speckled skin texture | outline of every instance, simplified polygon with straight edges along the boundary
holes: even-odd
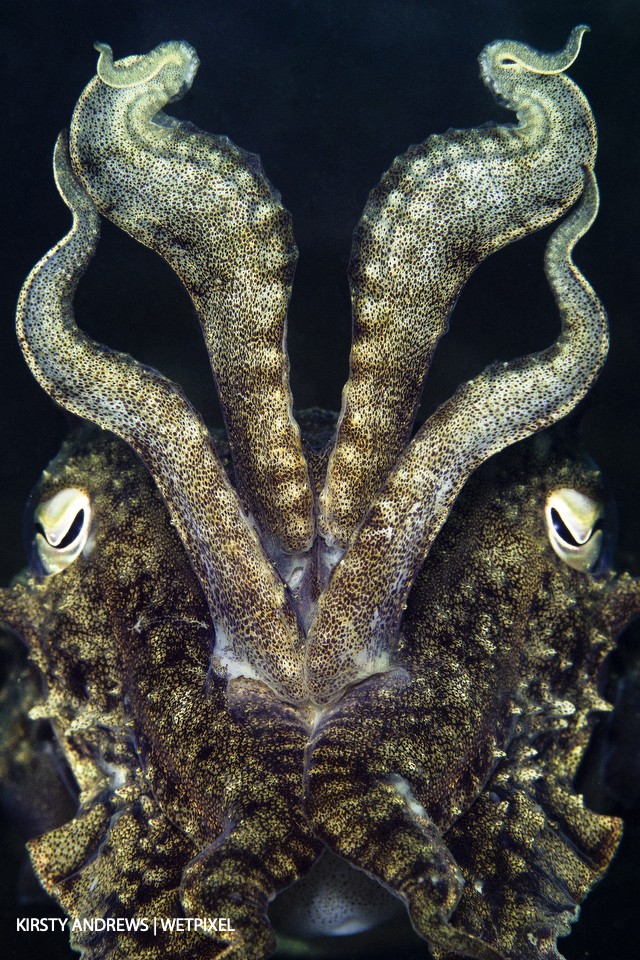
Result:
[[[45,497],[64,486],[83,486],[94,504],[97,540],[91,558],[56,576],[13,589],[10,604],[31,618],[26,638],[48,694],[38,713],[50,719],[79,788],[76,819],[29,843],[31,858],[44,885],[72,915],[180,916],[180,899],[196,916],[232,916],[241,936],[250,934],[252,955],[261,956],[270,946],[270,933],[253,913],[263,911],[273,890],[293,881],[313,860],[319,845],[302,815],[304,731],[291,708],[277,700],[265,686],[236,680],[230,688],[209,669],[213,630],[205,599],[153,484],[128,449],[114,439],[94,433],[72,440],[46,474],[36,497]],[[213,943],[176,933],[173,938],[151,937],[145,957],[217,956]],[[91,956],[134,957],[142,948],[133,938],[99,944],[80,936],[73,941]],[[233,897],[238,875],[246,874],[248,906]],[[107,767],[125,771],[125,780],[114,792]],[[246,857],[264,864],[247,874]],[[248,909],[252,919],[240,919]],[[91,856],[101,843],[99,857]]]
[[[521,49],[533,70],[517,67],[518,45],[495,42],[482,51],[480,62],[482,77],[499,101],[518,113],[518,126],[490,126],[484,130],[459,130],[432,137],[396,159],[370,196],[355,235],[350,267],[354,323],[349,380],[344,390],[338,440],[331,455],[322,501],[326,527],[344,545],[368,508],[377,489],[409,438],[426,371],[461,289],[477,265],[502,246],[557,219],[581,194],[584,184],[583,168],[592,169],[595,157],[596,135],[590,108],[583,94],[562,71],[577,55],[582,32],[579,27],[563,55],[539,64],[531,50]],[[385,370],[385,391],[379,392],[380,371]]]
[[[47,504],[60,490],[80,489],[92,506],[88,546],[66,570],[46,577],[34,567],[0,595],[0,619],[29,646],[23,705],[34,723],[48,723],[72,784],[73,817],[67,792],[28,851],[41,882],[72,916],[228,918],[233,933],[74,935],[86,960],[225,957],[260,960],[274,948],[266,905],[329,852],[338,890],[358,887],[349,870],[356,867],[396,896],[437,959],[552,960],[577,906],[615,851],[621,824],[587,811],[572,784],[598,711],[608,709],[597,693],[598,672],[620,629],[640,611],[640,586],[629,577],[573,570],[550,548],[543,507],[551,490],[573,488],[599,503],[603,496],[597,471],[546,435],[494,460],[501,450],[564,417],[588,391],[607,354],[605,310],[572,259],[573,247],[596,216],[595,130],[587,100],[564,73],[577,54],[584,28],[575,28],[564,50],[550,56],[501,40],[481,53],[482,77],[519,116],[517,126],[452,132],[430,139],[398,159],[373,192],[356,235],[351,270],[355,328],[351,370],[337,427],[321,413],[300,419],[308,444],[292,414],[284,333],[295,254],[289,218],[255,158],[231,144],[157,112],[192,83],[198,57],[186,43],[163,44],[149,55],[116,62],[102,43],[97,74],[79,98],[68,137],[61,135],[53,158],[56,182],[75,219],[71,232],[35,267],[22,289],[17,320],[21,348],[35,376],[59,405],[109,431],[76,435],[45,473],[34,502]],[[200,318],[226,421],[228,439],[213,438],[179,387],[149,368],[88,339],[74,324],[74,292],[96,249],[101,214],[164,256],[185,284]],[[557,219],[574,205],[547,245],[545,268],[563,327],[556,343],[539,354],[491,367],[462,387],[409,439],[423,378],[456,297],[474,267],[499,246]],[[42,753],[20,710],[13,709],[4,754],[26,737],[24,766]],[[331,907],[320,904],[322,923],[331,923]]]

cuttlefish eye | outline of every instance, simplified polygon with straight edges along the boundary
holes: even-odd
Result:
[[[91,505],[87,493],[77,488],[64,488],[37,506],[34,512],[35,547],[43,572],[47,575],[59,573],[72,564],[87,546],[91,525]]]
[[[601,556],[605,509],[604,504],[573,488],[562,488],[549,492],[545,507],[545,516],[549,540],[554,551],[560,559],[572,568],[581,572],[592,571]]]

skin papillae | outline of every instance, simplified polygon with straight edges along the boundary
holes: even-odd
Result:
[[[542,436],[509,455],[494,455],[565,416],[589,390],[607,354],[605,310],[572,259],[572,249],[596,217],[595,130],[587,99],[566,75],[586,28],[578,27],[558,54],[540,54],[521,44],[498,40],[481,53],[482,77],[519,123],[435,135],[396,160],[371,195],[355,236],[350,272],[355,327],[350,374],[333,437],[324,450],[314,449],[318,424],[300,421],[312,441],[304,445],[292,409],[285,341],[286,312],[296,255],[289,218],[255,156],[161,112],[192,83],[198,59],[186,42],[165,43],[149,54],[114,62],[109,47],[99,43],[98,73],[83,92],[54,156],[55,183],[74,216],[72,230],[35,267],[22,289],[16,318],[22,350],[36,378],[58,404],[106,431],[77,435],[45,473],[34,500],[45,505],[62,490],[80,489],[91,505],[91,535],[73,564],[46,576],[34,567],[0,595],[0,620],[27,643],[30,660],[21,686],[32,723],[48,723],[77,789],[75,817],[60,816],[29,841],[30,858],[43,885],[72,916],[227,918],[232,930],[74,932],[74,944],[88,960],[261,959],[276,943],[266,912],[269,901],[306,875],[325,850],[342,887],[357,867],[399,898],[437,959],[552,960],[583,896],[611,861],[620,832],[619,821],[591,813],[571,786],[598,711],[609,709],[597,694],[598,672],[619,631],[640,611],[640,587],[629,577],[570,568],[550,549],[543,508],[550,491],[572,489],[600,501],[598,473]],[[226,423],[226,440],[214,440],[178,386],[156,372],[89,339],[75,324],[74,292],[96,249],[102,215],[163,256],[185,284],[200,320]],[[422,382],[455,300],[475,265],[503,246],[567,213],[548,241],[544,267],[563,325],[556,343],[538,354],[491,366],[460,389],[411,437]],[[16,709],[4,744],[31,737]],[[330,909],[318,892],[316,906],[330,928]],[[2,760],[9,781],[16,767]]]

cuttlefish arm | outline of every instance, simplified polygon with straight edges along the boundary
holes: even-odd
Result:
[[[564,73],[577,56],[586,26],[574,28],[564,49],[554,54],[541,54],[525,45],[500,40],[486,47],[480,57],[482,77],[499,101],[517,113],[518,124],[449,131],[432,137],[396,159],[370,196],[354,237],[350,267],[353,331],[349,378],[344,390],[339,425],[322,496],[321,530],[330,544],[344,547],[409,438],[429,364],[461,290],[476,266],[499,248],[553,222],[576,202],[583,189],[583,168],[592,169],[596,150],[595,126],[586,97]]]
[[[161,108],[190,89],[199,62],[191,45],[178,41],[162,44],[148,54],[114,62],[110,47],[99,43],[98,75],[86,86],[77,103],[70,128],[70,149],[74,170],[101,214],[164,258],[184,283],[198,314],[216,383],[230,443],[238,488],[245,506],[259,524],[265,544],[273,555],[305,552],[310,546],[314,530],[311,489],[298,426],[293,417],[286,341],[286,314],[297,256],[290,217],[263,171],[258,157],[239,148],[225,137],[216,137],[164,114]]]
[[[575,126],[587,141],[580,150],[571,147],[556,156],[558,189],[576,178],[584,191],[579,205],[554,232],[546,248],[545,269],[563,324],[558,340],[545,351],[509,362],[490,365],[479,377],[465,384],[428,419],[392,469],[334,571],[330,585],[320,600],[307,645],[307,679],[311,696],[320,701],[331,701],[349,684],[365,676],[388,669],[394,658],[402,615],[414,577],[468,476],[494,453],[564,417],[587,393],[600,371],[609,347],[606,312],[596,294],[571,260],[574,246],[592,224],[598,209],[598,189],[590,165],[594,147],[593,122],[584,120],[585,99],[566,86],[552,108],[565,130]],[[511,70],[510,45],[498,43],[484,51],[485,60],[507,60]],[[530,201],[517,195],[513,216]],[[541,102],[549,80],[564,80],[562,76],[545,74]],[[513,58],[513,70],[525,69]],[[339,432],[334,456],[338,455],[341,438]]]
[[[59,136],[54,155],[54,171],[59,192],[73,214],[73,229],[34,267],[21,292],[17,312],[17,330],[22,351],[36,379],[62,407],[124,438],[142,459],[160,489],[206,595],[216,628],[216,650],[220,664],[233,674],[239,672],[262,679],[287,700],[303,699],[300,662],[300,633],[283,584],[265,554],[253,524],[248,520],[217,456],[206,427],[177,385],[131,358],[92,341],[76,325],[72,303],[76,288],[95,252],[99,234],[99,216],[92,201],[70,168],[65,135]]]

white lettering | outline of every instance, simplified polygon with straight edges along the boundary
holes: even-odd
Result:
[[[71,919],[54,917],[43,918],[35,917],[16,917],[16,931],[27,933],[47,933],[59,928],[62,932],[69,925],[70,932],[98,933],[111,932],[148,932],[152,930],[155,936],[159,927],[162,932],[173,933],[200,932],[206,935],[222,933],[234,933],[235,929],[228,917],[213,918],[209,917],[156,917],[152,918],[138,917],[76,917]]]
[[[54,931],[57,924],[61,930],[65,930],[69,919],[54,917],[38,918],[34,917],[20,917],[16,919],[16,932],[29,932],[44,933]]]

